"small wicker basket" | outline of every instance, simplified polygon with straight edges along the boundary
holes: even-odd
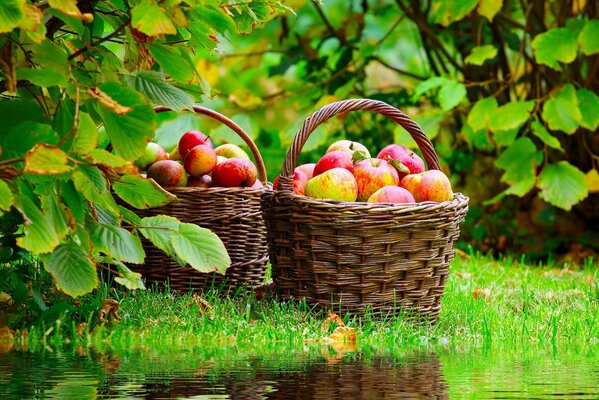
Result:
[[[323,122],[340,113],[358,110],[374,111],[391,119],[407,130],[420,148],[429,169],[439,169],[438,158],[431,143],[419,125],[399,110],[383,102],[369,99],[352,99],[329,104],[307,117],[288,151],[281,173],[278,190],[267,190],[262,196],[262,209],[266,225],[272,273],[275,289],[284,299],[305,299],[310,304],[344,313],[361,314],[368,309],[379,315],[393,315],[402,310],[432,323],[437,319],[450,262],[454,255],[453,246],[468,208],[468,198],[456,192],[453,201],[400,204],[349,202],[316,199],[294,194],[292,190],[293,171],[302,148],[311,133]]]
[[[227,291],[235,290],[240,286],[250,287],[262,285],[267,267],[268,258],[265,227],[260,210],[260,197],[265,188],[255,189],[236,187],[167,187],[168,191],[177,196],[176,200],[166,206],[134,211],[141,217],[153,216],[162,214],[178,218],[182,222],[191,223],[209,229],[219,236],[228,251],[232,263],[224,275],[216,273],[201,273],[189,266],[182,267],[176,262],[148,241],[143,241],[146,254],[145,265],[131,266],[134,271],[141,273],[147,282],[163,284],[168,281],[170,289],[204,291],[212,288]],[[210,117],[224,124],[240,136],[250,149],[257,167],[260,181],[267,188],[267,179],[264,162],[257,147],[249,135],[236,123],[222,114],[202,106],[194,106],[193,110],[197,113]],[[154,107],[155,112],[171,111],[167,107]]]

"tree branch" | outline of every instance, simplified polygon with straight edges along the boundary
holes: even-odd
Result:
[[[124,22],[111,33],[108,35],[97,40],[89,45],[88,45],[72,54],[68,58],[69,60],[73,59],[81,55],[87,51],[93,49],[103,43],[117,36],[127,27],[130,22],[130,18],[126,18],[128,19]]]

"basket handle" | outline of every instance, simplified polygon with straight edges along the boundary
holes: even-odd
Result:
[[[334,116],[340,113],[359,110],[373,111],[391,119],[404,128],[411,136],[417,144],[423,155],[429,169],[440,169],[438,157],[429,138],[426,135],[418,124],[400,110],[384,102],[370,99],[350,99],[332,103],[324,106],[306,118],[302,126],[295,136],[291,146],[286,155],[281,174],[279,185],[279,190],[292,191],[292,179],[293,171],[302,148],[312,132],[322,123]]]
[[[202,106],[194,105],[193,108],[193,112],[207,116],[220,122],[227,126],[243,139],[250,149],[256,163],[260,180],[266,187],[267,181],[267,176],[264,161],[256,145],[250,136],[239,125],[229,118],[218,112]],[[166,106],[155,106],[153,110],[157,113],[169,111],[174,111]]]

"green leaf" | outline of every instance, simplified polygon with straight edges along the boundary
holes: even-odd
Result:
[[[134,290],[139,290],[137,289],[146,290],[145,286],[141,278],[141,274],[136,272],[131,271],[126,265],[120,262],[115,262],[116,267],[118,272],[121,276],[114,277],[115,281],[126,287],[127,289]]]
[[[563,152],[564,151],[558,139],[549,132],[544,126],[541,122],[536,119],[531,124],[532,133],[544,142],[548,146],[555,149],[559,150]]]
[[[37,86],[44,87],[49,87],[58,85],[63,86],[67,83],[65,74],[62,73],[55,70],[46,69],[17,68],[16,75],[18,80],[25,80],[30,82]]]
[[[99,105],[97,109],[105,125],[106,131],[117,154],[128,160],[134,160],[140,157],[143,153],[145,149],[147,141],[153,136],[155,128],[155,114],[151,106],[147,104],[143,96],[131,89],[120,85],[116,83],[109,82],[102,85],[99,89],[109,96],[120,105],[133,108],[133,109],[124,115],[119,115],[107,108]]]
[[[558,92],[554,94],[547,100],[543,106],[542,117],[547,123],[550,129],[555,130],[560,130],[569,134],[573,134],[578,128],[582,120],[582,116],[578,104],[578,99],[576,91],[572,84],[567,84]]]
[[[582,53],[586,55],[591,55],[599,52],[599,19],[593,19],[587,22],[579,35],[578,40]]]
[[[599,126],[599,96],[593,92],[586,89],[579,89],[577,93],[579,109],[582,117],[580,125],[591,131],[596,131]]]
[[[120,210],[123,217],[123,221],[128,224],[130,225],[134,225],[136,226],[141,224],[141,219],[136,213],[129,209],[119,205],[119,210]]]
[[[73,241],[69,241],[60,245],[50,254],[43,257],[44,267],[52,276],[58,289],[73,297],[77,297],[88,293],[99,286],[99,281],[97,275],[96,267],[88,255],[78,244]]]
[[[508,190],[508,194],[514,194],[521,197],[530,191],[534,186],[536,178],[536,171],[537,165],[541,163],[543,155],[536,148],[533,142],[528,138],[519,138],[501,154],[495,163],[498,167],[505,170],[501,180],[507,183],[511,186]]]
[[[181,223],[179,227],[179,231],[171,235],[170,241],[177,255],[186,262],[193,268],[201,272],[216,272],[224,274],[227,268],[231,265],[231,261],[223,243],[218,236],[209,230],[190,223]]]
[[[475,148],[480,149],[486,151],[491,151],[495,146],[491,142],[489,136],[488,131],[485,129],[474,130],[470,125],[467,124],[463,126],[462,133],[465,137],[470,146],[474,146]]]
[[[45,143],[51,145],[57,144],[59,140],[58,136],[51,126],[47,124],[31,121],[27,121],[14,126],[5,134],[0,135],[0,145],[3,150],[3,157],[9,158],[14,157],[22,157],[34,146],[39,143]]]
[[[44,39],[41,43],[33,45],[30,48],[34,62],[42,69],[52,70],[55,73],[62,74],[63,78],[58,81],[62,84],[66,84],[66,77],[69,76],[70,69],[67,54],[64,49],[59,46],[48,39]]]
[[[556,70],[560,69],[558,61],[567,64],[573,62],[577,56],[578,46],[575,33],[571,30],[567,28],[554,28],[536,36],[531,43],[535,57],[538,63],[546,65]]]
[[[173,79],[180,82],[190,82],[194,79],[195,73],[195,67],[190,69],[190,66],[186,60],[185,55],[181,52],[185,51],[177,46],[168,46],[158,43],[147,43],[146,46],[152,56],[162,67],[167,74]]]
[[[430,139],[434,139],[438,134],[440,129],[441,123],[448,115],[446,112],[437,110],[429,110],[431,111],[426,111],[421,114],[416,115],[412,118],[422,129],[428,137]]]
[[[77,131],[74,138],[71,150],[76,153],[81,154],[86,154],[95,149],[98,145],[99,132],[95,123],[89,114],[84,112],[80,112],[79,117],[79,123]]]
[[[568,211],[576,204],[588,196],[588,187],[585,178],[585,174],[576,167],[566,161],[562,161],[556,164],[549,164],[544,167],[539,177],[538,185],[541,190],[541,197],[550,204]]]
[[[504,105],[498,108],[489,118],[489,128],[493,131],[500,131],[516,129],[520,128],[530,117],[530,113],[533,109],[535,104],[534,101],[516,101]]]
[[[442,77],[432,77],[418,84],[412,97],[413,100],[416,101],[426,92],[434,88],[439,87],[443,85],[447,82],[447,79]]]
[[[92,150],[88,153],[86,158],[94,163],[103,165],[112,168],[116,168],[124,166],[128,162],[121,157],[102,149],[97,148]]]
[[[236,28],[234,19],[222,9],[217,7],[212,6],[198,5],[192,10],[193,20],[201,21],[204,22],[219,32],[235,32]]]
[[[53,226],[42,212],[40,208],[36,205],[30,197],[25,195],[19,195],[15,197],[15,207],[22,213],[24,220],[24,226],[23,228],[24,236],[17,238],[17,244],[22,248],[29,251],[34,254],[40,254],[52,252],[55,247],[59,245],[59,239],[55,231]]]
[[[116,203],[109,190],[108,183],[103,174],[98,167],[79,165],[73,175],[73,181],[78,192],[80,192],[87,200],[93,204],[95,204],[108,212],[114,217],[120,218],[120,213]]]
[[[186,132],[193,129],[199,129],[202,122],[202,117],[192,112],[182,112],[172,119],[166,120],[160,124],[156,131],[156,135],[154,141],[159,144],[165,149],[170,151],[176,147],[182,135]]]
[[[14,202],[14,196],[9,186],[4,180],[0,179],[0,210],[6,211],[10,210],[10,209]]]
[[[3,0],[0,6],[0,33],[6,33],[10,32],[19,25],[20,22],[24,15],[23,8],[26,0]]]
[[[126,80],[130,86],[147,97],[154,105],[162,105],[177,111],[185,109],[191,110],[194,104],[194,99],[192,95],[170,84],[165,81],[162,74],[154,71],[140,71],[135,74],[126,76]]]
[[[70,171],[72,169],[68,164],[69,161],[66,153],[56,147],[41,143],[36,145],[29,151],[25,154],[25,165],[23,171],[24,173],[48,175],[65,173]]]
[[[143,33],[151,37],[160,37],[164,35],[173,35],[177,33],[176,27],[170,18],[166,14],[166,10],[158,5],[155,0],[141,0],[141,2],[132,8],[131,13],[132,19],[131,23],[134,28]]]
[[[53,226],[56,233],[59,238],[60,239],[64,238],[70,230],[69,220],[63,205],[59,203],[59,198],[56,192],[53,191],[42,195],[42,209],[49,223]]]
[[[103,224],[95,224],[91,231],[91,236],[96,250],[105,254],[118,261],[126,262],[134,264],[143,264],[145,255],[140,239],[125,229],[118,226]]]
[[[513,144],[518,134],[518,129],[512,129],[508,130],[494,131],[493,133],[493,137],[497,146],[509,146]]]
[[[500,11],[503,5],[503,0],[480,0],[477,9],[478,13],[488,19],[489,22],[491,22],[496,14]]]
[[[113,183],[113,190],[123,200],[134,207],[139,209],[143,209],[163,206],[175,200],[176,196],[165,190],[152,179],[146,179],[139,176],[129,175],[123,175],[119,181]]]
[[[479,0],[434,0],[433,3],[432,8],[437,11],[434,15],[435,21],[444,26],[449,26],[452,22],[461,20],[475,8]]]
[[[190,22],[188,29],[191,34],[190,44],[194,47],[204,48],[210,51],[214,50],[218,44],[216,37],[217,33],[213,28],[207,25],[201,20],[198,20]]]
[[[466,88],[462,83],[455,81],[450,80],[445,83],[441,88],[439,92],[439,100],[441,107],[445,112],[455,107],[465,98],[466,94]]]
[[[497,54],[497,48],[492,45],[486,45],[482,46],[474,47],[469,55],[464,59],[465,63],[470,64],[481,66],[486,60],[494,58]]]
[[[474,131],[478,131],[482,129],[488,129],[490,122],[490,116],[494,114],[497,110],[498,106],[497,100],[493,97],[488,97],[483,99],[476,102],[470,111],[467,118],[467,122]]]
[[[143,218],[140,223],[138,228],[139,232],[155,246],[166,253],[169,257],[176,257],[175,252],[170,240],[172,235],[179,232],[179,227],[180,223],[176,218],[164,215],[160,215],[156,216]],[[185,266],[185,261],[181,263]]]

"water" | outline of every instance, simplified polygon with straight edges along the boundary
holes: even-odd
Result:
[[[154,399],[177,398],[207,399],[346,399],[464,398],[521,399],[599,399],[599,356],[593,347],[579,350],[546,348],[521,350],[429,348],[394,350],[347,350],[313,346],[297,349],[274,348],[255,350],[228,346],[223,348],[159,349],[139,349],[123,351],[98,351],[79,349],[57,352],[48,349],[37,352],[14,351],[0,354],[0,399],[112,399],[137,398]]]

